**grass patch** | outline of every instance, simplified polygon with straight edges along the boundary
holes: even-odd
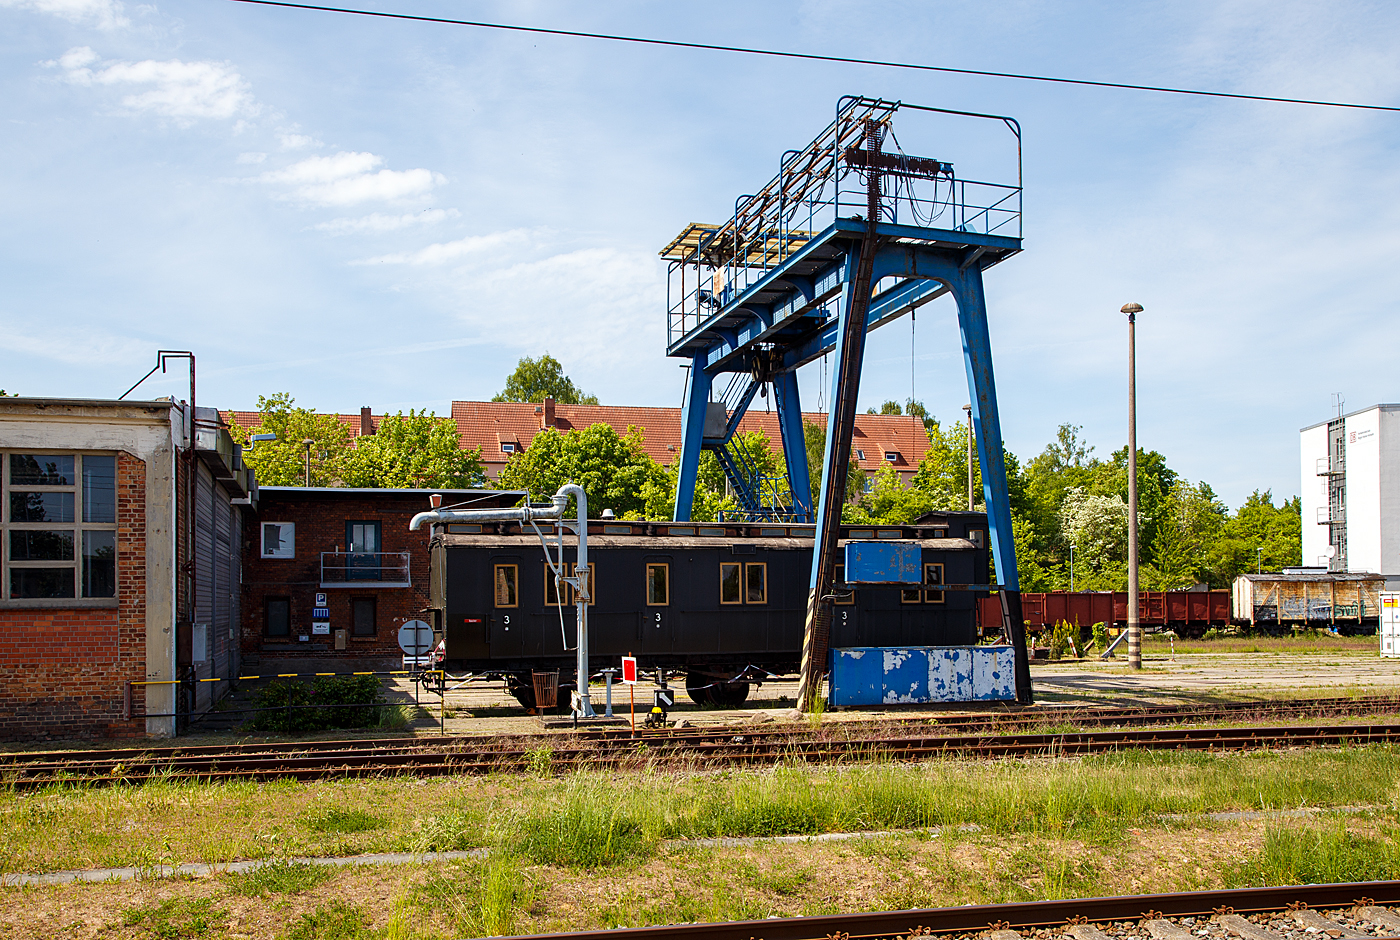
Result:
[[[1224,877],[1228,887],[1237,887],[1339,883],[1393,879],[1400,875],[1400,851],[1392,840],[1384,841],[1350,832],[1342,821],[1331,826],[1295,828],[1272,827],[1267,831],[1263,848],[1256,856],[1226,871]]]
[[[591,869],[643,858],[654,854],[660,834],[660,820],[633,799],[624,797],[616,783],[602,776],[581,774],[566,782],[557,809],[538,808],[520,820],[514,847],[519,853],[538,863]]]
[[[496,852],[483,862],[460,867],[448,873],[434,874],[416,890],[419,897],[430,909],[448,911],[460,936],[506,936],[516,933],[523,922],[527,911],[538,899],[538,892],[527,876],[520,869],[515,858],[503,852]]]
[[[335,873],[329,866],[287,861],[278,861],[265,864],[249,872],[233,873],[225,877],[230,892],[250,897],[265,897],[272,894],[290,895],[304,892],[320,885],[331,879]]]
[[[369,917],[359,906],[341,901],[333,901],[328,904],[319,906],[315,911],[303,914],[287,931],[287,940],[359,940],[370,937]]]
[[[208,936],[223,925],[227,918],[227,911],[214,907],[210,899],[173,898],[153,905],[126,909],[123,913],[123,926],[139,928],[145,935],[163,940],[175,940]]]
[[[307,828],[320,833],[349,834],[365,832],[380,828],[384,825],[384,819],[363,810],[333,808],[310,818],[306,822]]]

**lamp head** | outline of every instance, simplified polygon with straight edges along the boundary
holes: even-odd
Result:
[[[1139,304],[1134,302],[1126,303],[1121,309],[1121,312],[1129,316],[1130,319],[1134,318],[1136,314],[1143,312],[1144,308]]]

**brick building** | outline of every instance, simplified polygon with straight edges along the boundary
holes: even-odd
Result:
[[[260,487],[257,513],[248,515],[242,533],[244,555],[242,657],[246,667],[292,672],[401,668],[402,661],[396,633],[405,622],[423,618],[428,599],[428,527],[411,533],[407,526],[414,515],[429,509],[429,495],[442,494],[444,506],[484,508],[516,505],[526,494],[519,491],[278,487]]]
[[[238,618],[228,602],[238,574],[231,535],[256,483],[240,464],[238,449],[212,409],[201,409],[192,442],[186,407],[175,402],[0,398],[0,629],[0,739],[174,734],[177,714],[211,704],[214,684],[192,682],[237,667],[231,628]]]

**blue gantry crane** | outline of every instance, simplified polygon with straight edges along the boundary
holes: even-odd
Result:
[[[667,355],[688,360],[674,519],[690,519],[701,450],[714,451],[743,510],[750,519],[816,524],[799,699],[809,707],[827,663],[831,594],[866,334],[947,293],[956,303],[1005,633],[1015,649],[1017,699],[1029,703],[1031,690],[981,271],[1021,251],[1020,127],[1014,119],[848,95],[839,100],[834,121],[805,147],[782,154],[777,175],[756,194],[740,196],[730,218],[721,224],[690,223],[660,254],[669,261]],[[942,159],[903,153],[894,131],[894,118],[898,115],[948,115],[1001,122],[1016,139],[1016,183],[986,182],[960,176]],[[835,353],[820,492],[811,494],[796,369],[829,353]],[[755,395],[771,387],[779,422],[785,466],[780,478],[764,477],[733,438]]]

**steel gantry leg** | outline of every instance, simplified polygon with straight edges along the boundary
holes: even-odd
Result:
[[[712,380],[704,367],[706,358],[703,354],[695,356],[689,371],[686,395],[682,409],[681,422],[681,444],[679,457],[673,516],[676,521],[690,521],[707,410],[709,402]]]
[[[988,519],[990,544],[999,584],[1004,628],[1013,645],[1017,702],[1030,705],[1032,693],[1003,447],[996,396],[984,293],[980,267],[974,263],[960,270],[949,280],[957,303],[959,325],[972,404],[972,414]]]
[[[796,372],[785,372],[774,376],[772,380],[793,510],[793,521],[806,523],[812,520],[812,501],[806,445]]]

